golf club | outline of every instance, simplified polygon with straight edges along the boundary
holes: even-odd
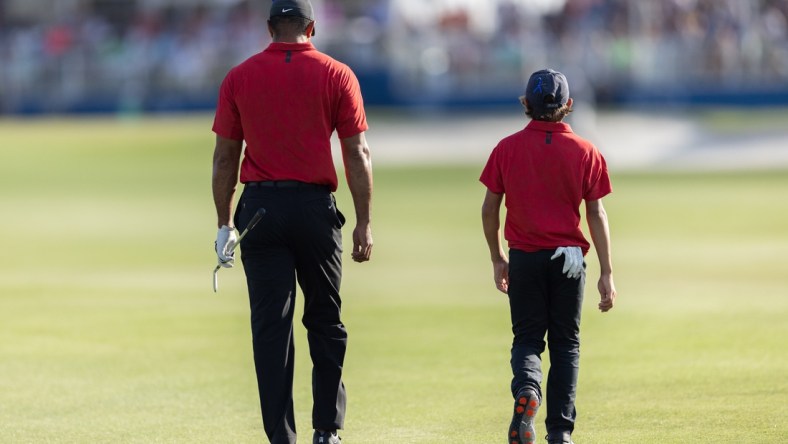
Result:
[[[242,239],[246,236],[248,232],[256,226],[256,225],[266,213],[265,209],[261,207],[257,211],[249,222],[244,230],[240,235],[229,253],[232,254],[235,248],[240,244]],[[215,293],[218,292],[218,273],[222,265],[217,265],[214,270],[213,275],[213,290]]]

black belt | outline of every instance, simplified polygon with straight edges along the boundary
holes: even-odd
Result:
[[[280,181],[269,181],[247,182],[244,186],[256,188],[295,188],[304,189],[327,190],[329,189],[328,185],[321,185],[308,183],[292,180],[284,180]]]

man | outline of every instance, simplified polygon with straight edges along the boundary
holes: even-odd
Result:
[[[367,126],[358,80],[349,68],[315,49],[310,40],[316,30],[312,6],[308,0],[277,0],[272,3],[268,25],[273,41],[266,49],[230,71],[221,86],[213,130],[216,134],[212,186],[218,220],[216,251],[221,266],[233,267],[232,249],[237,241],[234,226],[242,230],[260,207],[267,209],[264,217],[242,240],[242,259],[247,279],[250,302],[254,357],[265,433],[272,444],[297,442],[292,395],[294,353],[293,336],[293,314],[297,281],[305,298],[303,323],[307,331],[313,370],[313,443],[340,444],[336,430],[343,428],[346,397],[341,375],[348,334],[340,319],[341,228],[346,220],[336,207],[333,194],[338,184],[330,149],[330,137],[335,129],[340,139],[348,184],[356,212],[352,257],[355,262],[369,261],[373,242],[370,225],[372,178],[369,150],[365,137]],[[239,166],[243,192],[232,222],[231,217]],[[247,146],[240,162],[244,140]]]
[[[514,337],[511,355],[513,377],[511,389],[515,399],[514,414],[507,438],[510,444],[530,444],[535,442],[534,418],[542,402],[541,354],[545,347],[544,337],[547,333],[551,363],[547,385],[546,438],[549,444],[570,443],[576,417],[575,402],[579,360],[579,326],[585,276],[584,257],[590,246],[580,229],[580,203],[585,200],[587,221],[601,267],[598,287],[601,297],[599,308],[604,313],[612,308],[616,297],[613,279],[608,223],[601,199],[612,191],[604,159],[592,144],[573,133],[569,125],[561,121],[573,109],[567,82],[563,74],[552,70],[541,70],[531,76],[521,101],[532,120],[524,129],[502,140],[492,153],[479,180],[488,188],[482,209],[483,229],[490,251],[496,287],[502,292],[508,293]],[[508,260],[501,245],[499,211],[504,194],[506,198],[505,236],[510,247]]]

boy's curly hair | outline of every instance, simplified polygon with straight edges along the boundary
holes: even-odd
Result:
[[[540,112],[535,112],[533,107],[525,101],[525,96],[521,96],[520,101],[526,109],[526,115],[534,120],[550,122],[561,122],[567,115],[573,111],[573,110],[567,103],[558,108],[540,110]],[[554,98],[549,95],[545,97],[545,103],[553,103]]]

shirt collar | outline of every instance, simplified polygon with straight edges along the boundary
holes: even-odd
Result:
[[[571,133],[573,132],[569,124],[562,122],[547,122],[543,121],[531,120],[526,127],[528,129],[546,132],[560,132]]]
[[[315,49],[311,42],[297,43],[291,43],[273,42],[268,46],[267,50],[272,51],[306,51]]]

